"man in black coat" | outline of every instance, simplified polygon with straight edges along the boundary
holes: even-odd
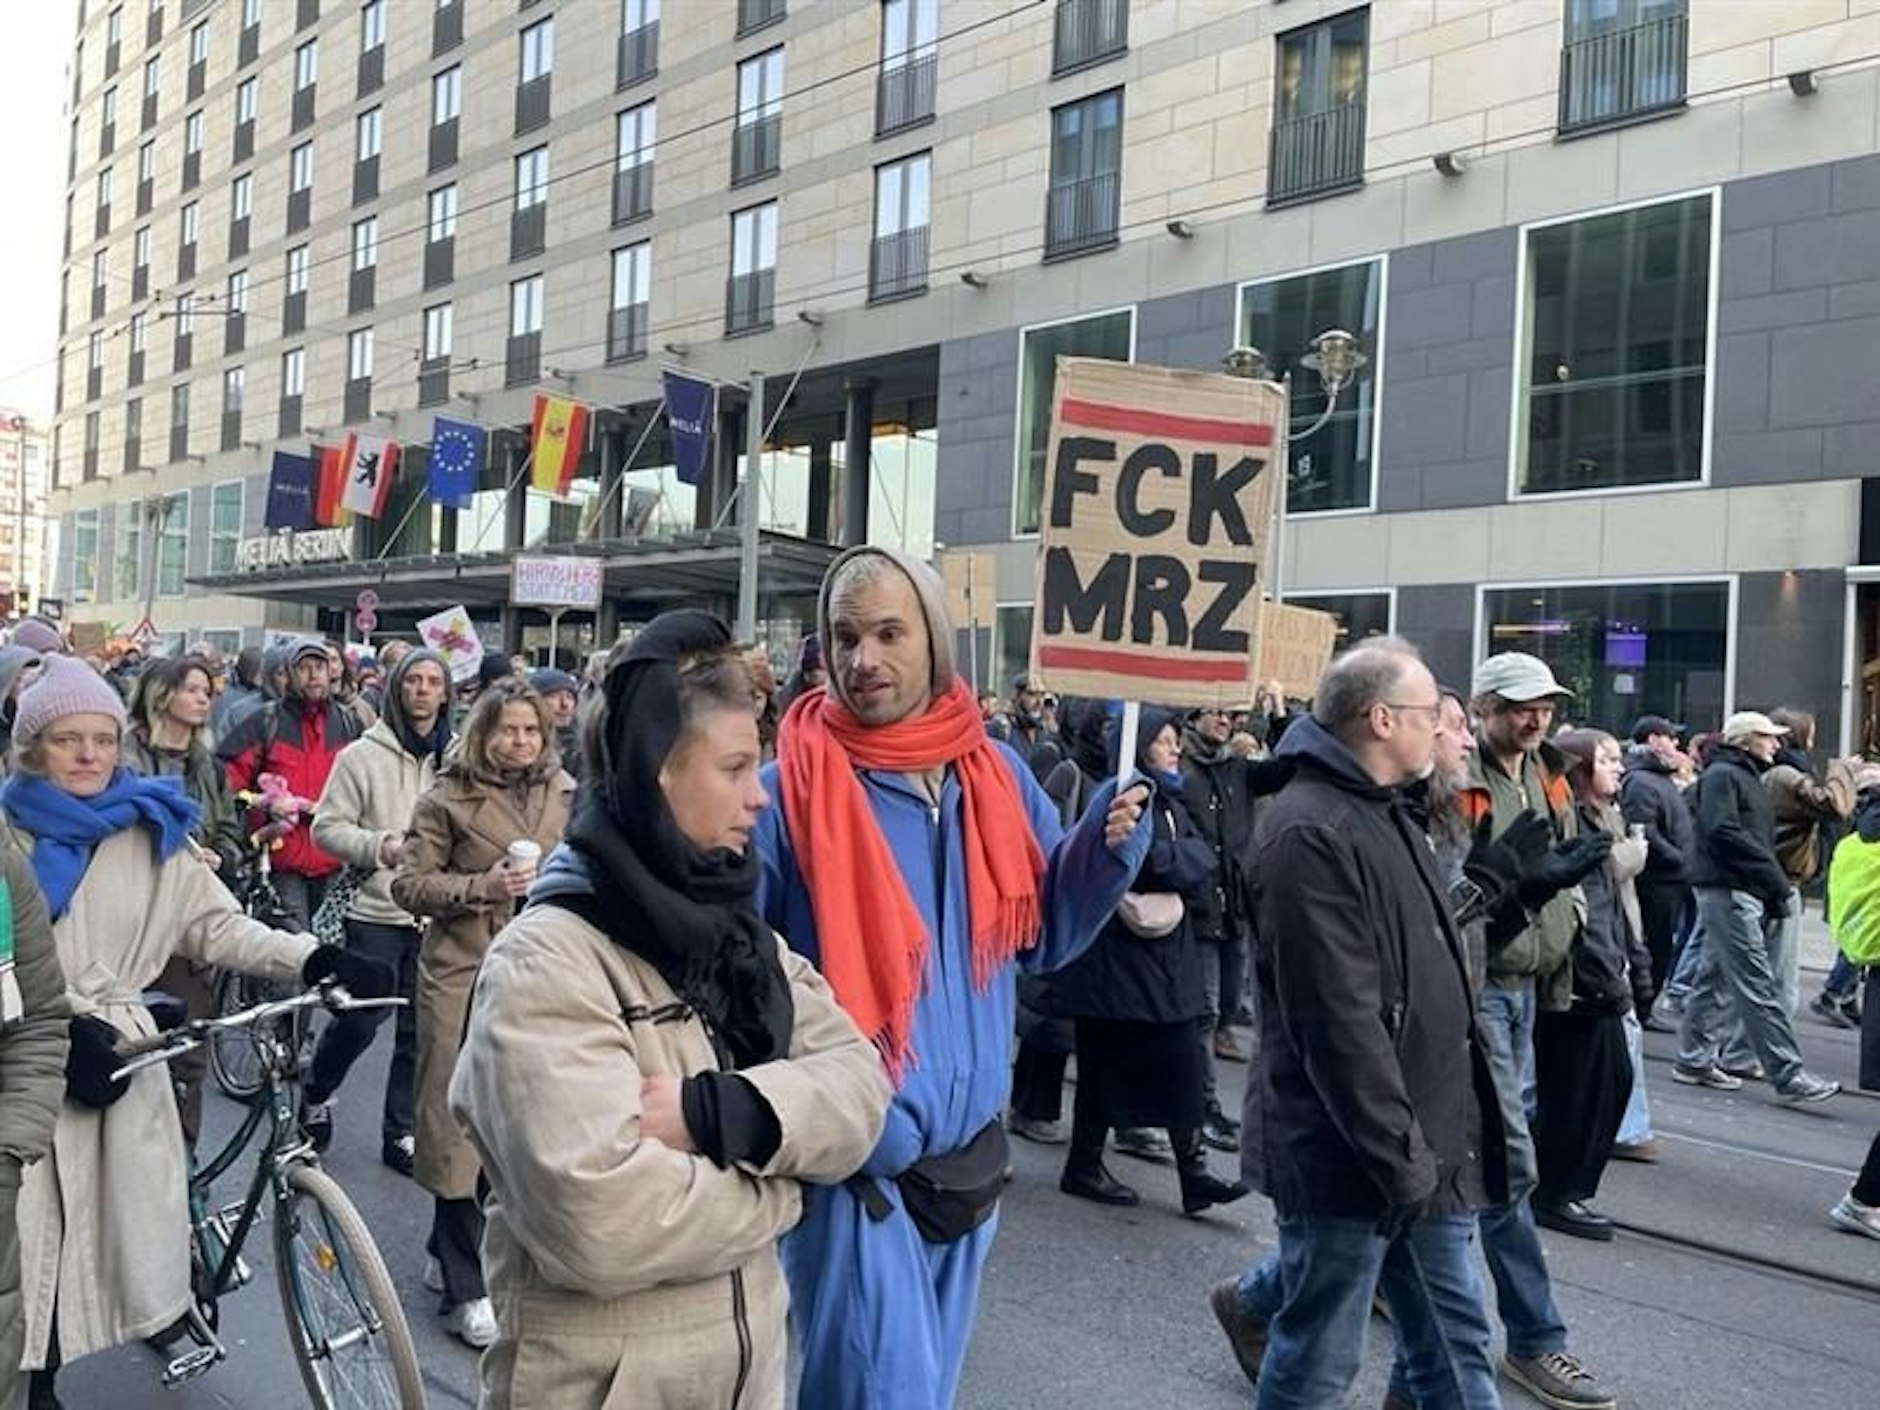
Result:
[[[1490,1072],[1477,1038],[1467,957],[1423,830],[1405,806],[1400,788],[1430,772],[1441,701],[1431,674],[1408,644],[1386,638],[1369,641],[1336,660],[1320,680],[1313,713],[1292,723],[1276,754],[1295,763],[1295,778],[1261,811],[1250,877],[1262,1060],[1248,1089],[1242,1167],[1273,1198],[1278,1218],[1281,1304],[1265,1327],[1257,1406],[1340,1405],[1356,1376],[1374,1287],[1388,1297],[1418,1403],[1474,1408],[1500,1405],[1489,1350],[1491,1334],[1473,1254],[1475,1210],[1506,1196],[1498,1111]]]
[[[1654,1000],[1670,976],[1677,931],[1692,900],[1689,873],[1694,837],[1690,808],[1675,778],[1682,761],[1677,742],[1680,728],[1662,716],[1644,715],[1633,725],[1632,742],[1625,751],[1620,803],[1626,823],[1644,827],[1648,848],[1646,867],[1635,883],[1645,941],[1652,960],[1652,992]]]
[[[1763,778],[1789,731],[1758,711],[1739,711],[1725,722],[1722,741],[1712,752],[1695,786],[1695,840],[1691,879],[1704,932],[1704,952],[1681,1018],[1674,1081],[1728,1091],[1740,1088],[1743,1080],[1725,1071],[1717,1061],[1727,995],[1764,1070],[1783,1100],[1795,1104],[1821,1103],[1839,1093],[1840,1085],[1806,1070],[1770,958],[1770,936],[1787,914],[1792,884],[1776,853],[1773,805]]]

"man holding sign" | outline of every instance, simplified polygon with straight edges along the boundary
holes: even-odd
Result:
[[[952,1404],[973,1321],[979,1280],[994,1234],[1007,1157],[1000,1117],[1008,1096],[1014,1003],[1011,968],[1055,969],[1081,954],[1125,893],[1148,850],[1144,787],[1104,787],[1069,834],[1060,827],[1056,807],[1011,750],[987,737],[969,686],[955,674],[942,583],[932,569],[886,550],[858,546],[837,557],[822,587],[817,623],[829,657],[828,689],[799,696],[780,724],[777,762],[765,769],[764,788],[780,805],[759,815],[754,842],[762,863],[759,905],[769,922],[822,970],[842,1006],[879,1048],[896,1090],[881,1140],[860,1173],[842,1187],[806,1187],[803,1220],[782,1245],[802,1363],[800,1403],[823,1410],[939,1410]],[[960,1198],[931,1199],[940,1182]]]

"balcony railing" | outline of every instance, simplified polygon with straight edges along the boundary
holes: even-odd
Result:
[[[613,362],[642,356],[646,354],[650,321],[650,306],[644,302],[609,310],[607,360]]]
[[[1120,185],[1118,174],[1111,172],[1052,186],[1047,197],[1046,239],[1045,258],[1050,259],[1109,247],[1117,242]]]
[[[516,89],[514,107],[514,133],[518,136],[547,124],[551,118],[552,74],[544,74],[520,84]]]
[[[451,282],[454,278],[454,236],[447,236],[439,239],[428,241],[425,247],[423,259],[423,286],[426,291]]]
[[[433,40],[432,45],[434,57],[462,44],[464,21],[464,6],[461,0],[452,0],[454,2],[437,7],[433,17]]]
[[[342,415],[348,423],[362,422],[372,415],[372,379],[368,377],[350,378],[344,383]]]
[[[872,244],[870,270],[870,300],[877,301],[897,298],[925,290],[928,283],[928,272],[930,227],[923,225],[875,238]]]
[[[283,438],[298,436],[302,430],[303,398],[299,395],[284,395],[278,400],[277,413],[277,436]]]
[[[733,132],[732,184],[737,184],[756,180],[773,174],[779,169],[781,120],[780,114],[740,123]]]
[[[418,385],[418,405],[422,407],[438,405],[450,399],[450,359],[445,357],[424,360],[420,363]]]
[[[434,173],[456,162],[458,158],[459,142],[459,119],[453,117],[442,122],[433,124],[429,130],[427,171]]]
[[[611,216],[612,224],[620,225],[652,214],[653,176],[654,169],[651,162],[641,162],[629,167],[616,170],[613,177]]]
[[[310,84],[298,89],[292,94],[290,116],[290,131],[298,133],[313,123],[316,113],[317,84]]]
[[[639,28],[620,35],[617,45],[617,88],[624,88],[652,77],[657,73],[658,59],[659,23],[655,20]]]
[[[727,333],[745,332],[771,327],[773,319],[775,271],[768,269],[730,277],[727,284],[727,303],[726,326]]]
[[[752,31],[784,18],[786,10],[785,0],[738,0],[738,19],[736,33],[740,37]]]
[[[539,332],[509,336],[506,348],[506,385],[512,387],[534,382],[539,378],[541,369],[542,336]]]
[[[1559,127],[1563,133],[1591,129],[1682,106],[1686,96],[1688,49],[1688,17],[1682,11],[1621,30],[1588,37],[1562,46]]]
[[[937,55],[928,53],[882,69],[878,78],[876,129],[877,135],[884,135],[931,119],[935,112]]]
[[[510,260],[518,260],[542,253],[545,247],[546,225],[546,202],[537,203],[512,212],[510,251]]]
[[[1337,105],[1325,111],[1276,122],[1271,135],[1268,202],[1272,204],[1329,193],[1359,184],[1363,178],[1364,104],[1361,100]]]
[[[1061,0],[1055,12],[1053,74],[1066,73],[1123,53],[1127,50],[1128,0]]]

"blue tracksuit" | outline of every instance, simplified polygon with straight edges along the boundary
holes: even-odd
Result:
[[[808,1187],[803,1220],[781,1245],[802,1365],[799,1404],[820,1410],[942,1410],[951,1405],[971,1332],[980,1274],[997,1226],[997,1216],[952,1245],[928,1245],[902,1213],[894,1177],[919,1158],[956,1151],[1001,1113],[1008,1098],[1015,996],[1009,969],[981,992],[973,986],[958,782],[949,770],[937,809],[911,781],[897,773],[861,770],[857,776],[930,936],[923,987],[915,1008],[910,1057],[880,1140],[863,1171],[878,1178],[896,1213],[875,1224],[845,1186]],[[1028,969],[1060,968],[1086,949],[1133,879],[1151,840],[1147,815],[1118,855],[1105,848],[1102,828],[1115,785],[1099,790],[1073,831],[1063,832],[1056,807],[1009,748],[999,747],[1017,782],[1031,826],[1049,862],[1043,893],[1044,931],[1039,945],[1019,957]],[[821,959],[809,894],[797,869],[780,805],[760,815],[755,842],[762,864],[759,909],[795,950],[817,963]],[[763,777],[767,792],[778,798],[774,764]]]

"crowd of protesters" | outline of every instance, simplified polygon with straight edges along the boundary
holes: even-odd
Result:
[[[1059,1189],[1103,1208],[1140,1204],[1109,1152],[1173,1164],[1185,1216],[1262,1192],[1278,1214],[1278,1245],[1209,1298],[1260,1407],[1339,1405],[1356,1376],[1374,1300],[1387,1306],[1395,1346],[1387,1407],[1499,1406],[1503,1378],[1551,1406],[1597,1410],[1618,1398],[1571,1341],[1538,1233],[1612,1239],[1596,1197],[1609,1160],[1656,1161],[1641,1031],[1676,1031],[1675,1082],[1723,1091],[1766,1080],[1785,1104],[1828,1102],[1840,1088],[1806,1068],[1795,1029],[1803,890],[1827,871],[1828,917],[1844,958],[1808,1006],[1822,1021],[1863,1029],[1862,1081],[1880,1087],[1880,1021],[1858,984],[1880,970],[1880,764],[1813,760],[1815,720],[1801,709],[1737,712],[1708,737],[1647,714],[1623,738],[1566,723],[1576,703],[1543,660],[1511,651],[1484,660],[1465,691],[1443,686],[1409,643],[1374,637],[1335,659],[1306,703],[1267,685],[1251,709],[1172,710],[1050,694],[1026,676],[978,698],[955,669],[942,585],[927,565],[867,546],[838,556],[787,672],[704,612],[668,612],[574,674],[493,655],[463,684],[438,653],[394,641],[366,654],[306,636],[225,659],[205,643],[176,658],[75,659],[54,624],[29,619],[0,648],[0,903],[11,948],[0,963],[0,1404],[22,1370],[32,1410],[55,1408],[59,1367],[94,1350],[171,1333],[187,1306],[183,1172],[201,1126],[200,1071],[113,1078],[115,1041],[152,1031],[149,990],[210,1012],[217,966],[402,998],[380,1110],[381,1158],[433,1198],[421,1276],[449,1332],[480,1352],[485,1406],[785,1404],[792,1364],[803,1406],[941,1408],[954,1402],[1016,1137],[1065,1149]],[[337,1015],[307,1056],[298,1118],[316,1149],[330,1142],[349,1077],[389,1010]],[[258,846],[269,848],[282,928],[244,914],[229,890]],[[1880,1138],[1831,1220],[1880,1239]],[[1249,1065],[1243,1108],[1224,1108],[1219,1063]]]

